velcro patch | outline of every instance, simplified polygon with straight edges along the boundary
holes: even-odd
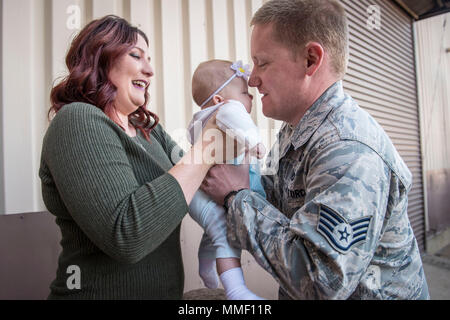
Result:
[[[355,219],[351,221],[347,222],[347,220],[335,211],[323,205],[320,205],[319,210],[319,221],[317,226],[317,230],[321,235],[325,237],[332,247],[339,252],[343,254],[347,254],[354,245],[365,242],[372,216],[367,216]]]

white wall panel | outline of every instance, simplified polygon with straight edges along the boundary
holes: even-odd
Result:
[[[450,145],[448,142],[450,135],[450,54],[445,50],[450,47],[450,13],[447,14],[438,16],[420,21],[416,23],[417,37],[417,52],[418,68],[417,72],[418,76],[418,95],[421,112],[423,132],[423,138],[426,142],[423,147],[424,163],[424,171],[431,170],[450,169]]]
[[[191,0],[189,3],[188,13],[189,17],[189,37],[190,43],[189,47],[190,51],[190,75],[192,75],[197,67],[200,63],[209,59],[208,46],[208,37],[206,7],[205,0]],[[192,114],[200,110],[193,100],[191,98]],[[190,95],[192,91],[192,84],[190,80],[186,84],[187,91]]]
[[[4,177],[5,213],[15,213],[27,211],[33,207],[34,193],[33,188],[36,182],[36,165],[33,161],[32,147],[33,141],[32,132],[33,118],[33,102],[31,93],[33,89],[32,68],[32,56],[28,54],[34,50],[31,36],[33,24],[32,0],[18,2],[12,1],[4,1],[3,6],[3,22],[3,91],[3,121],[2,125],[4,156],[4,166],[3,171]]]
[[[3,41],[3,31],[4,27],[3,20],[3,1],[0,1],[0,124],[3,125],[3,119],[4,101],[3,90],[5,79],[3,72],[3,66],[4,62],[3,59],[3,50],[4,46]],[[4,147],[3,130],[0,130],[0,214],[4,214],[5,212],[4,175],[5,168],[4,165]]]
[[[102,17],[106,15],[113,14],[120,16],[122,16],[123,8],[122,9],[123,1],[119,0],[92,0],[92,15],[93,19],[101,18]]]
[[[199,64],[209,58],[208,49],[208,37],[206,7],[205,0],[190,0],[185,9],[185,16],[188,21],[184,27],[189,29],[187,33],[188,39],[188,48],[184,48],[184,52],[188,59],[185,69],[188,69],[187,75],[190,79],[186,79],[185,88],[185,96],[189,97],[186,102],[186,115],[195,113],[200,110],[191,97],[192,86],[190,78]],[[202,281],[198,275],[198,263],[197,254],[198,248],[203,232],[199,225],[188,215],[183,220],[181,232],[181,242],[184,262],[190,261],[184,264],[186,277],[185,278],[185,292],[195,288],[199,288],[203,287]],[[173,137],[185,150],[189,145],[184,131],[180,129],[179,134],[172,133]],[[190,120],[191,116],[187,116],[186,122]]]
[[[34,24],[32,33],[33,51],[31,62],[33,66],[32,73],[32,90],[31,94],[33,102],[32,111],[32,151],[33,161],[36,170],[34,174],[35,179],[33,187],[33,211],[45,211],[45,206],[43,203],[41,191],[41,185],[37,170],[40,165],[40,156],[43,138],[48,125],[49,92],[52,86],[51,68],[52,64],[51,51],[51,25],[47,22],[51,20],[51,1],[47,1],[41,6],[37,1],[33,1],[33,8]]]
[[[52,37],[51,41],[52,55],[52,78],[55,80],[66,75],[67,71],[65,64],[65,57],[71,42],[74,37],[85,23],[84,1],[75,0],[51,0],[52,5],[51,10],[52,14],[51,23],[51,31]],[[44,4],[43,0],[39,0],[40,5]]]
[[[153,18],[154,12],[153,13],[154,1],[142,0],[131,0],[130,5],[130,17],[129,21],[143,31],[149,38],[154,39],[155,38],[151,36],[155,34],[155,28],[154,26],[155,22]],[[153,53],[155,45],[153,40],[150,46],[151,53]],[[155,54],[151,54],[152,58]]]
[[[249,40],[248,35],[249,23],[247,15],[247,2],[240,0],[233,0],[234,21],[233,28],[234,34],[235,60],[248,61],[249,55],[249,46],[244,44],[248,44]]]
[[[184,66],[182,42],[183,44],[182,34],[183,23],[182,18],[182,5],[181,0],[165,0],[161,2],[161,16],[162,22],[161,26],[162,38],[162,49],[163,53],[162,60],[162,71],[164,88],[163,89],[164,103],[165,127],[168,132],[172,132],[185,127],[185,116],[184,93],[185,91],[183,70]],[[170,115],[171,121],[166,121]]]
[[[48,2],[40,4],[33,1],[12,1],[8,0],[2,2],[3,9],[2,40],[2,62],[3,66],[2,75],[2,122],[1,131],[3,154],[2,169],[2,213],[10,214],[15,213],[44,210],[40,189],[40,183],[37,172],[39,165],[39,158],[43,133],[46,127],[46,116],[48,96],[46,93],[49,88],[50,76],[50,51],[46,26],[44,22],[50,18],[44,9],[49,9]]]
[[[212,0],[212,15],[213,37],[213,59],[219,59],[230,60],[232,51],[230,47],[231,43],[230,37],[232,37],[232,34],[230,34],[230,29],[228,21],[229,12],[229,6],[227,0]]]
[[[261,134],[264,144],[269,147],[275,143],[275,139],[274,126],[275,121],[271,119],[264,116],[262,109],[261,96],[256,88],[250,88],[250,93],[253,94],[254,100],[253,98],[252,118],[256,122],[260,128],[264,128],[261,130]],[[250,9],[248,13],[248,21],[247,25],[250,25],[251,18],[256,11],[262,6],[265,1],[261,0],[251,0],[249,4]],[[248,34],[248,44],[249,42],[248,56],[247,60],[249,64],[253,66],[250,47],[251,37],[250,28]]]
[[[114,12],[116,8],[117,1],[115,0],[92,0],[92,18],[95,19],[100,18],[106,15],[114,13]]]
[[[421,131],[423,166],[425,198],[427,239],[430,239],[438,233],[446,230],[450,225],[447,209],[449,205],[448,195],[450,186],[449,180],[450,162],[450,145],[448,137],[450,136],[450,55],[448,51],[450,47],[450,34],[449,30],[450,14],[449,13],[415,22],[417,79],[419,110],[421,122]],[[433,247],[431,240],[427,245],[427,250]]]
[[[149,39],[149,50],[151,58],[151,63],[155,74],[151,82],[149,91],[150,97],[149,109],[160,117],[161,123],[165,123],[163,106],[164,106],[162,72],[161,23],[161,0],[131,0],[130,5],[130,22],[144,31]]]

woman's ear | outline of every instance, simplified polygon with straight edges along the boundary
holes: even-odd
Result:
[[[309,76],[313,76],[318,69],[321,65],[323,61],[324,57],[324,50],[321,44],[320,44],[316,42],[311,42],[309,43],[308,43],[305,49],[306,53],[307,63],[306,70],[306,74]]]
[[[217,94],[215,95],[214,95],[212,99],[215,105],[216,105],[223,102],[224,100],[225,99],[221,96]]]

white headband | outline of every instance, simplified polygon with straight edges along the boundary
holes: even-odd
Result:
[[[210,96],[199,106],[202,107],[208,103],[211,99],[225,87],[236,77],[241,77],[247,81],[250,75],[250,68],[248,64],[244,66],[240,60],[231,65],[231,69],[235,71],[235,73]]]

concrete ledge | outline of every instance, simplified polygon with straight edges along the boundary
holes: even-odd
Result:
[[[47,212],[42,212],[38,213],[31,213],[4,215],[0,215],[0,300],[18,300],[16,299],[37,300],[46,299],[50,291],[49,287],[56,275],[58,259],[61,249],[60,242],[61,236],[59,227],[56,225],[54,216]]]
[[[428,264],[444,269],[446,269],[450,271],[450,259],[433,255],[426,254],[422,256],[422,262]]]
[[[445,247],[450,244],[450,228],[447,228],[447,229],[443,231],[433,235],[427,236],[426,241],[426,252],[429,254],[435,254],[439,251]]]
[[[225,290],[221,289],[211,289],[203,288],[205,289],[200,289],[192,290],[183,294],[183,300],[226,300]]]
[[[423,266],[427,281],[430,295],[432,300],[450,300],[450,259],[445,256],[438,256],[426,254],[422,256]]]

